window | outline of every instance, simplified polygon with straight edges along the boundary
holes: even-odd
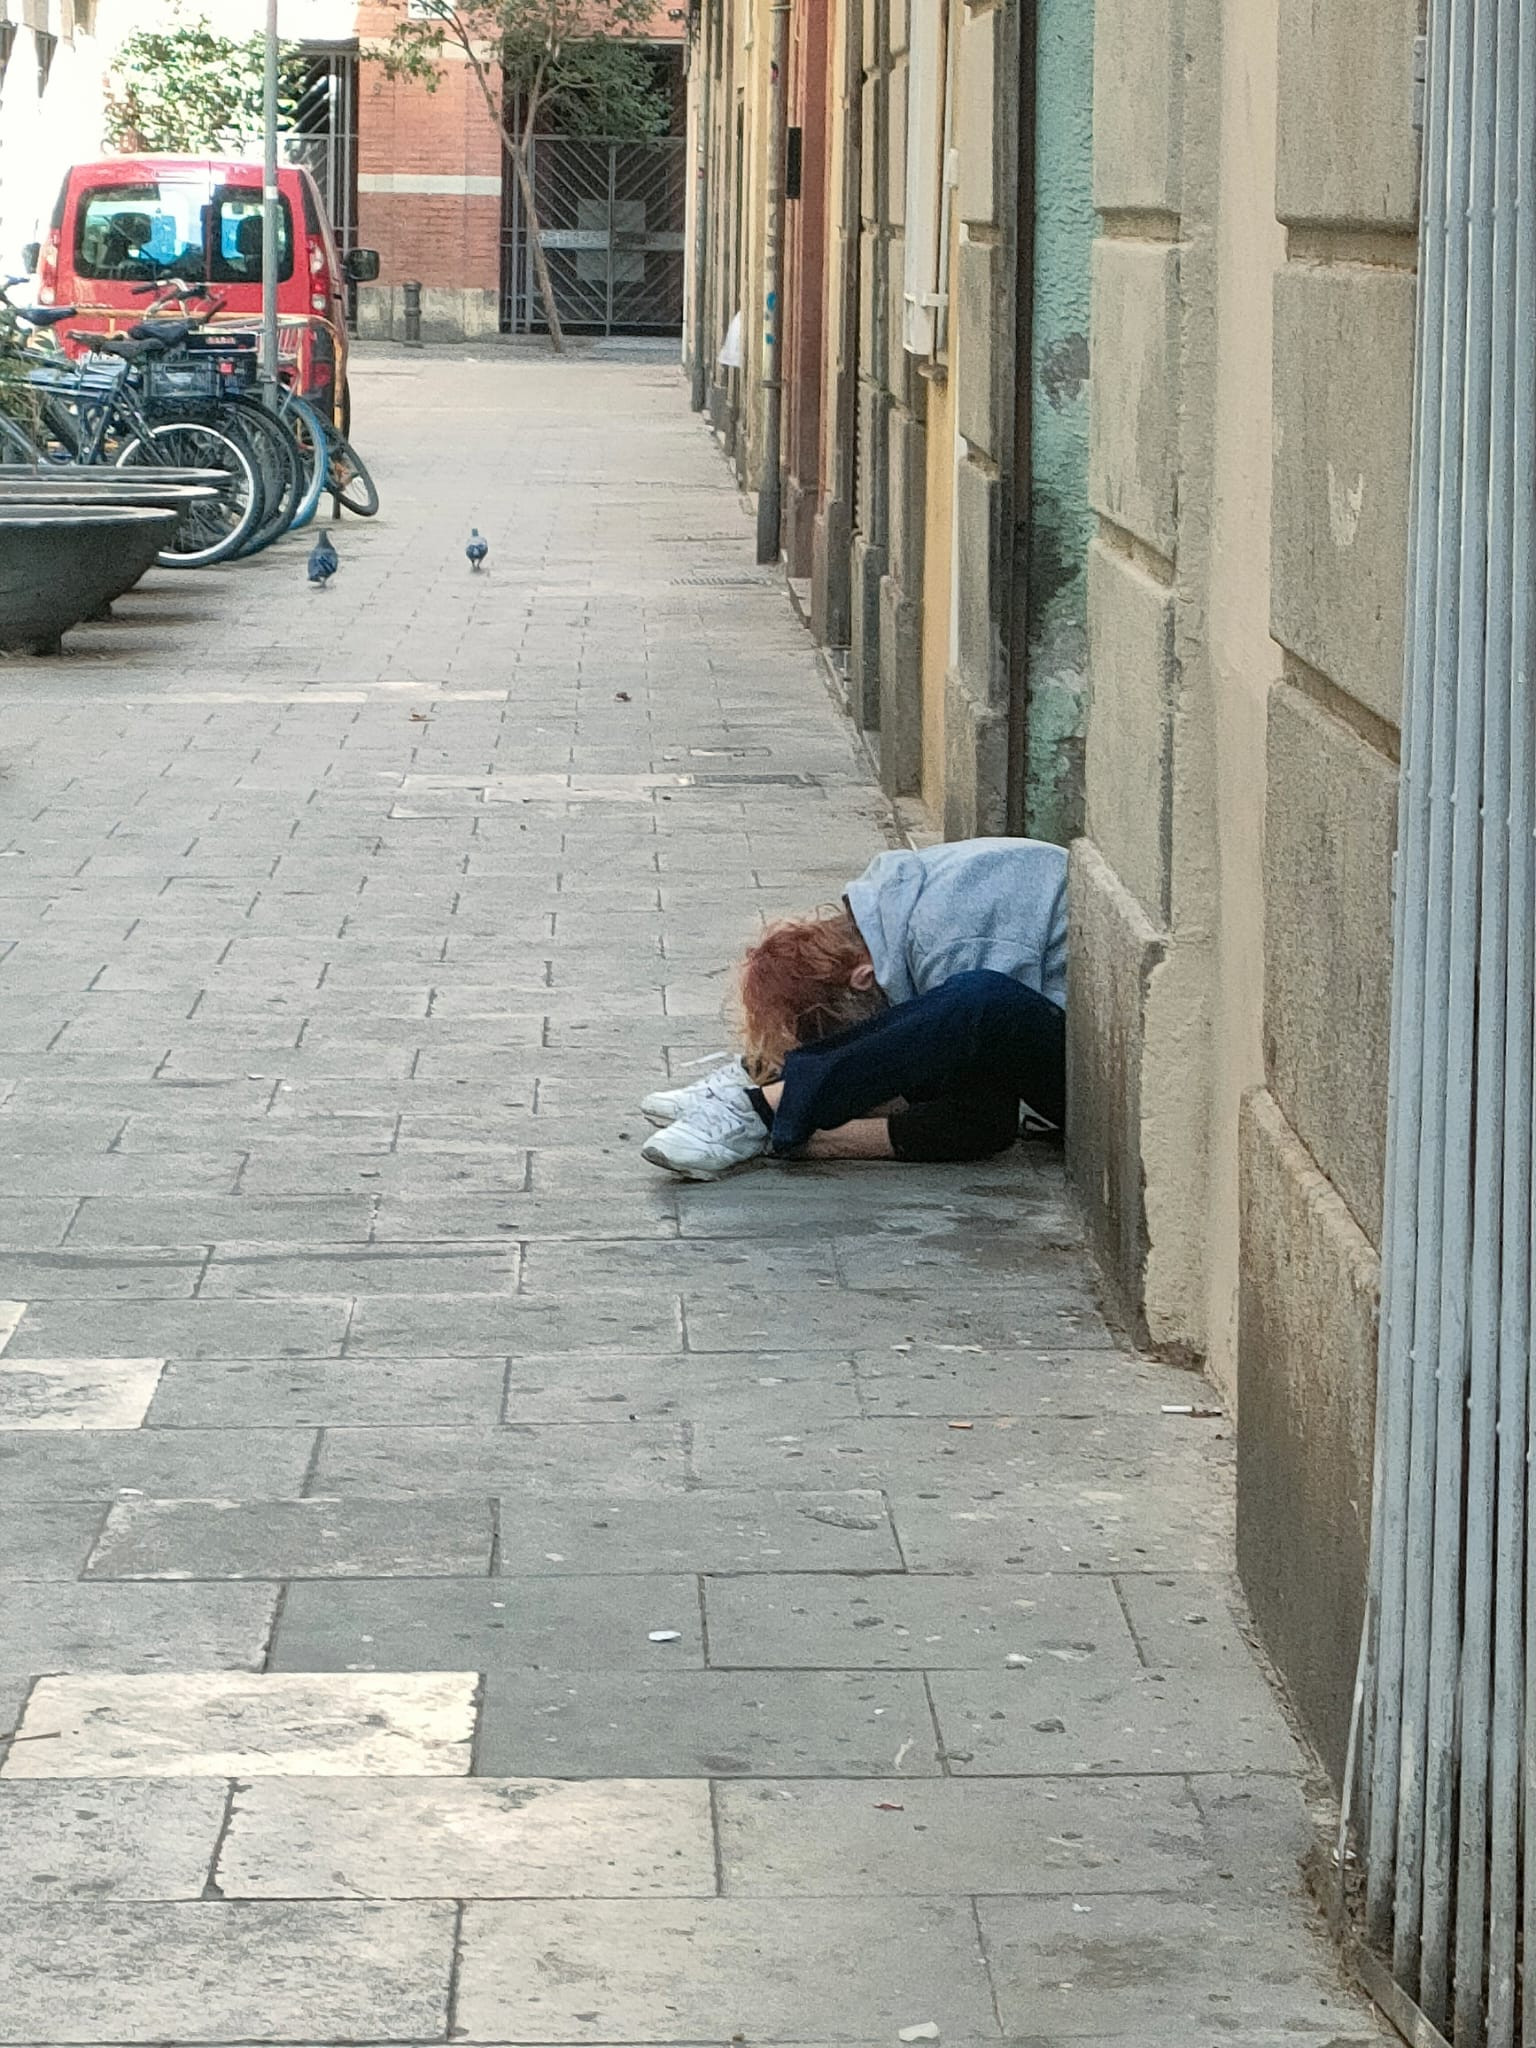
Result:
[[[165,180],[91,188],[82,194],[77,213],[75,267],[78,276],[115,282],[150,282],[173,274],[207,279],[217,284],[260,283],[262,272],[262,199],[258,186],[209,188],[206,182]],[[279,204],[280,280],[292,275],[292,223],[286,199]]]
[[[40,30],[33,30],[37,62],[37,96],[41,99],[46,91],[58,42],[58,37]]]
[[[931,356],[945,347],[948,303],[949,151],[952,91],[950,75],[953,55],[948,0],[912,0],[907,78],[906,185],[903,346],[909,353]]]
[[[16,34],[15,25],[8,21],[0,22],[0,87],[2,89],[14,46]]]
[[[263,227],[263,201],[259,186],[218,188],[212,204],[213,244],[207,275],[212,283],[260,283],[262,279]],[[280,197],[278,208],[278,279],[285,282],[293,273],[293,240],[291,216],[287,200]]]

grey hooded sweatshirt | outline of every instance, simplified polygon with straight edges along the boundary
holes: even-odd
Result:
[[[1060,846],[1026,839],[988,838],[880,854],[847,890],[846,901],[871,955],[878,983],[892,1004],[904,1002],[963,972],[986,969],[1009,975],[1064,1009],[1066,998],[1067,922],[1067,855]]]

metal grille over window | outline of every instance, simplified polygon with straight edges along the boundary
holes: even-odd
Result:
[[[1530,1762],[1533,1613],[1528,1530],[1532,1436],[1533,1020],[1536,788],[1536,432],[1536,0],[1431,0],[1428,36],[1408,623],[1394,928],[1394,977],[1370,1592],[1341,1866],[1348,1893],[1362,1868],[1366,1980],[1415,2040],[1487,2048],[1536,2043],[1536,1997],[1522,1980],[1536,1949],[1536,1777]]]

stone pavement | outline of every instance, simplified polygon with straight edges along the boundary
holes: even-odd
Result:
[[[640,1163],[639,1094],[723,1047],[724,963],[762,915],[830,897],[889,837],[890,821],[775,580],[751,566],[751,523],[669,364],[637,351],[578,358],[376,354],[356,370],[358,436],[380,477],[384,516],[340,528],[341,574],[311,591],[297,543],[234,569],[152,581],[58,660],[0,668],[0,1734],[0,2042],[888,2043],[931,2022],[945,2043],[1302,2044],[1377,2038],[1339,1979],[1298,1888],[1303,1766],[1231,1607],[1229,1433],[1220,1418],[1166,1414],[1203,1386],[1118,1350],[1101,1318],[1054,1151],[1036,1144],[979,1169],[759,1167],[717,1187],[678,1188]],[[474,578],[461,553],[472,520],[492,538],[490,569]]]

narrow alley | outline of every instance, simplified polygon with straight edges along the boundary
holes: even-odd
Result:
[[[671,361],[650,348],[408,353],[379,345],[352,373],[383,514],[336,528],[340,574],[316,591],[292,547],[194,578],[157,574],[56,659],[0,667],[0,1734],[0,2043],[982,2044],[1270,2048],[1377,2041],[1302,1890],[1308,1768],[1233,1608],[1230,1431],[1203,1379],[1133,1357],[1107,1328],[1055,1148],[1036,1141],[985,1167],[755,1166],[716,1186],[679,1186],[641,1162],[640,1096],[725,1049],[729,960],[765,916],[834,899],[897,828],[774,572],[753,567],[753,521]],[[472,523],[491,540],[482,575],[463,556]]]

